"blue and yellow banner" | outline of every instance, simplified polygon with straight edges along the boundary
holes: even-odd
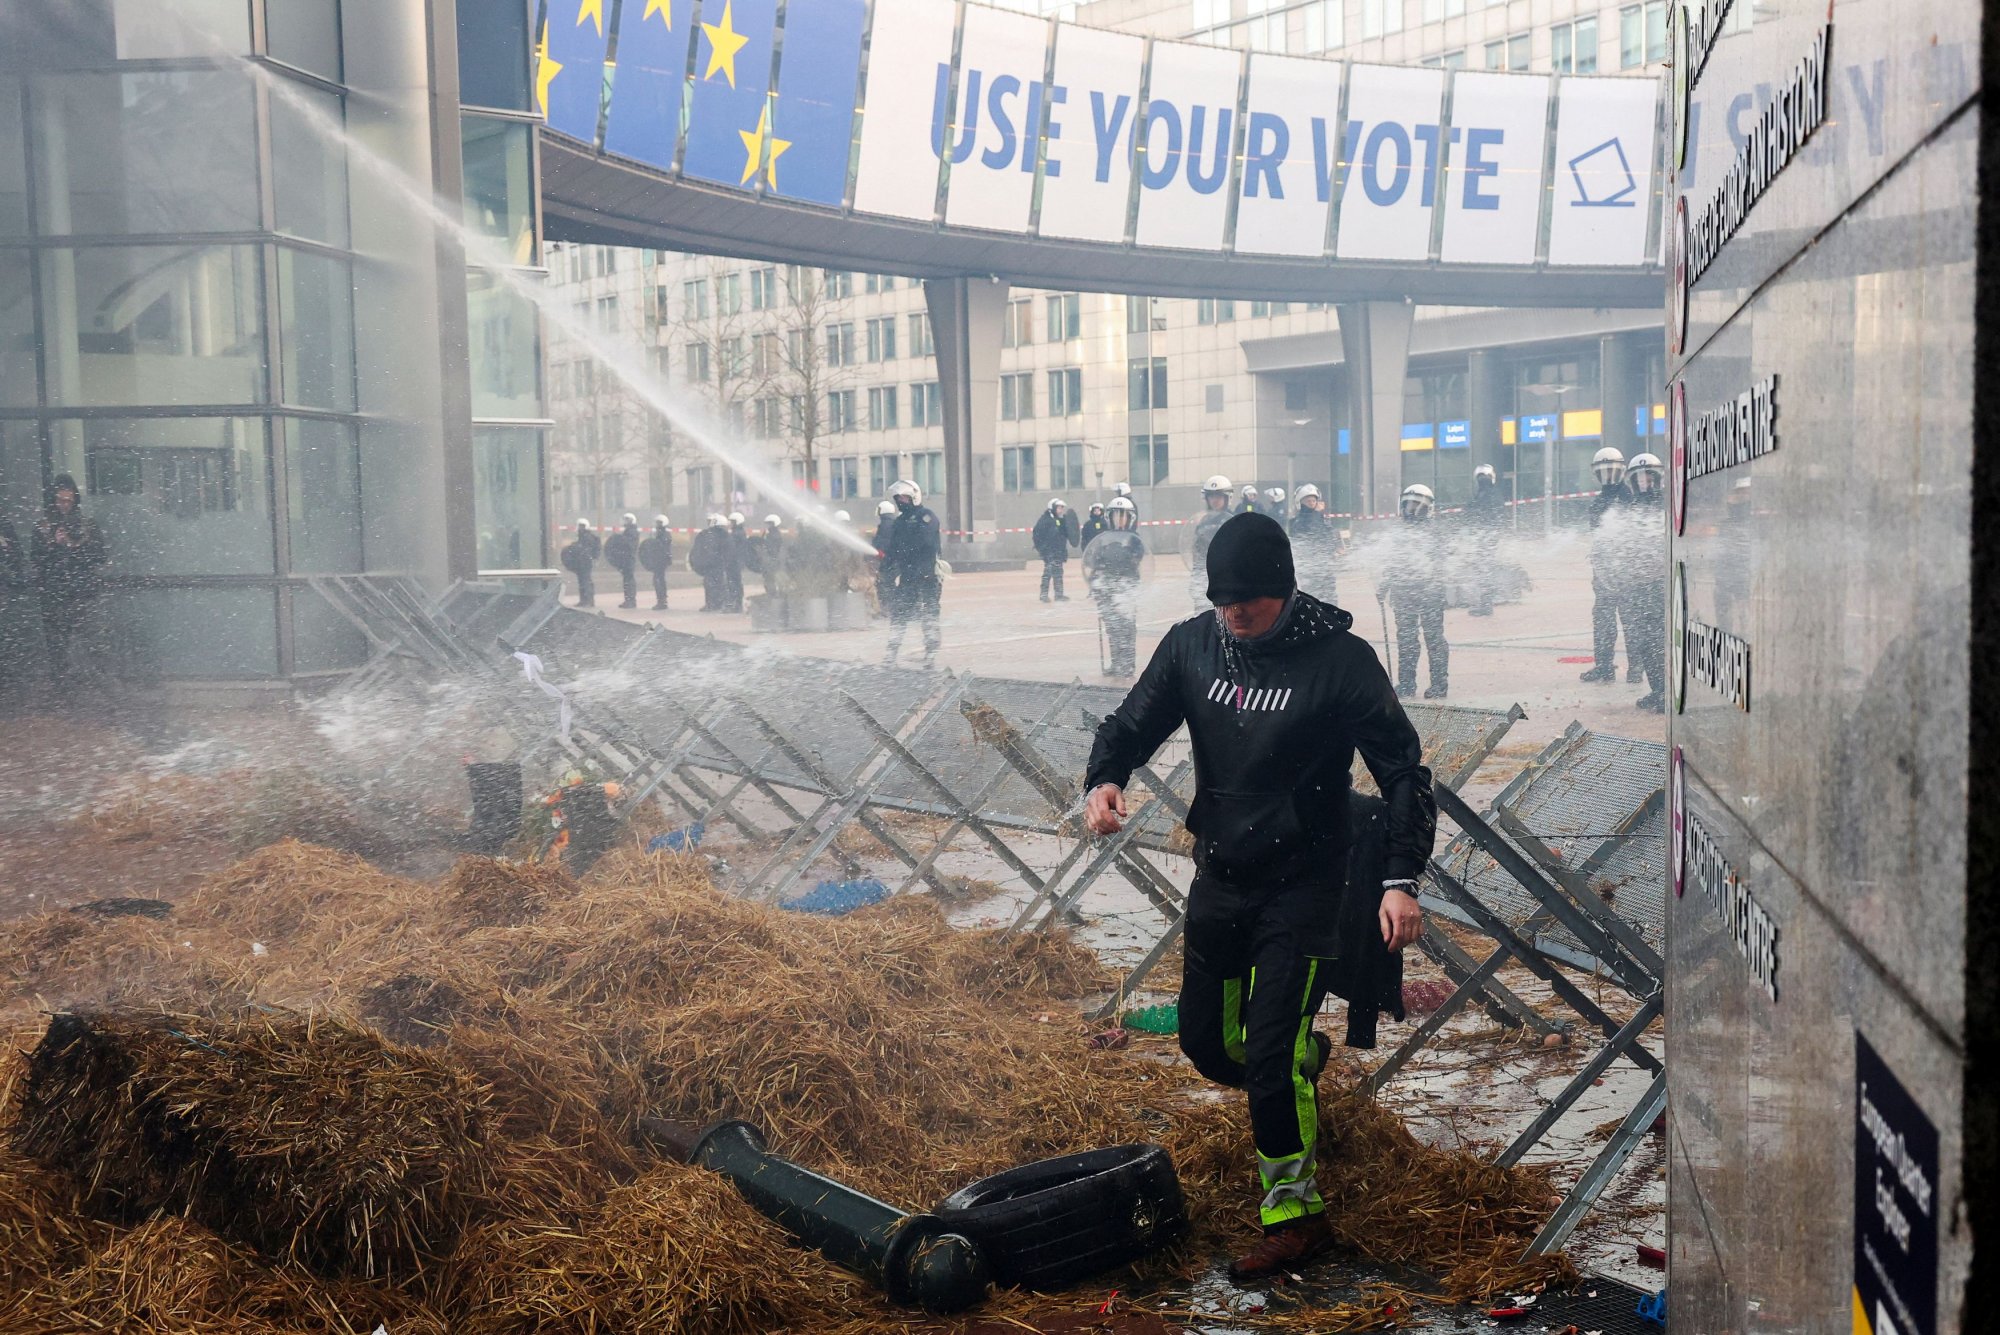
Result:
[[[693,0],[626,0],[619,21],[617,55],[605,128],[604,150],[665,169],[672,168],[679,133],[682,92],[686,82]]]
[[[860,51],[866,20],[866,0],[788,0],[777,92],[770,127],[771,143],[790,145],[766,185],[778,196],[834,206],[844,202],[851,153],[858,88]]]
[[[772,187],[791,144],[770,133],[768,101],[777,0],[703,0],[688,106],[688,134],[682,174],[735,187]]]
[[[1433,424],[1405,424],[1401,429],[1400,449],[1405,452],[1434,450],[1436,443]]]
[[[595,146],[605,77],[608,36],[606,14],[607,0],[549,0],[537,55],[536,93],[538,106],[551,129]]]

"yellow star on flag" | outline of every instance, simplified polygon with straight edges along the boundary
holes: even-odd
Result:
[[[672,31],[672,18],[668,0],[648,0],[641,19],[642,23],[657,13],[662,17],[663,22],[669,31]]]
[[[731,0],[726,0],[721,24],[701,24],[711,43],[711,54],[703,79],[712,78],[720,68],[732,88],[736,87],[734,65],[735,57],[749,39],[733,30],[733,14]]]
[[[545,120],[548,114],[548,97],[551,84],[564,67],[550,56],[548,46],[548,30],[546,20],[536,52],[537,60],[537,79],[536,94],[539,109]]]
[[[580,27],[586,16],[594,21],[597,34],[601,37],[603,33],[603,0],[579,0],[579,8],[575,25]]]
[[[775,170],[777,161],[792,145],[787,141],[770,134],[768,102],[761,113],[757,127],[750,131],[738,131],[746,150],[746,164],[739,184],[748,185],[757,174],[761,163],[768,185],[775,190],[777,186]]]

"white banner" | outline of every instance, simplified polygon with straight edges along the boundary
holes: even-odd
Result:
[[[1227,217],[1242,56],[1233,49],[1155,41],[1152,49],[1136,237],[1138,245],[1211,250],[1222,248]]]
[[[1459,71],[1453,83],[1448,177],[1445,192],[1445,220],[1439,259],[1447,263],[1529,264],[1534,261],[1538,237],[1547,132],[1549,80],[1545,76]]]
[[[859,211],[925,221],[934,219],[940,159],[932,129],[944,113],[958,5],[934,3],[883,5],[873,24],[854,206]]]
[[[1049,96],[1048,139],[1042,185],[1039,232],[1040,236],[1115,243],[1124,241],[1130,201],[1133,149],[1144,47],[1141,37],[1062,23],[1057,31],[1053,86]]]
[[[1571,77],[1559,82],[1551,223],[1548,260],[1551,265],[1638,265],[1646,262],[1646,239],[1654,189],[1657,84],[1651,79]]]
[[[1044,79],[1049,30],[1047,19],[970,4],[966,8],[958,72],[957,112],[946,132],[949,159],[946,220],[950,224],[1019,233],[1026,231],[1033,196],[1039,131],[1045,97]]]
[[[1316,257],[1324,253],[1333,174],[1340,148],[1339,120],[1340,66],[1336,63],[1258,53],[1252,55],[1235,248],[1237,252]]]
[[[1350,69],[1348,115],[1340,158],[1346,165],[1339,200],[1340,210],[1336,251],[1341,258],[1423,260],[1429,257],[1431,222],[1439,164],[1440,116],[1444,79],[1442,70],[1356,65]]]

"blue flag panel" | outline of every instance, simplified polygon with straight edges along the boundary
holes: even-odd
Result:
[[[691,37],[692,0],[626,0],[619,25],[617,64],[614,74],[605,134],[605,150],[661,168],[671,168],[678,138],[682,91],[687,77],[688,48]]]
[[[605,13],[608,0],[549,0],[538,64],[537,81],[538,102],[551,129],[595,146],[608,40]]]
[[[838,207],[843,201],[848,174],[858,84],[860,51],[866,19],[866,0],[790,0],[770,137],[774,174],[768,179],[775,195]]]
[[[767,182],[778,170],[768,135],[768,96],[777,0],[703,0],[690,98],[688,136],[682,174],[734,186],[754,187],[760,180]]]

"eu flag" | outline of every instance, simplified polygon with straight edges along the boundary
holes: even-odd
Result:
[[[833,206],[842,204],[847,182],[857,94],[859,58],[866,17],[866,0],[789,0],[777,92],[771,126],[772,143],[790,143],[771,185],[775,195]]]
[[[538,101],[551,129],[595,146],[608,40],[605,16],[606,0],[548,0],[537,74]]]
[[[605,132],[604,150],[664,169],[671,169],[678,138],[681,97],[686,78],[693,0],[626,0],[619,20],[617,57]]]
[[[768,100],[777,0],[704,0],[689,100],[688,136],[682,174],[734,186],[751,186],[776,176],[778,156],[785,150],[768,136]]]

